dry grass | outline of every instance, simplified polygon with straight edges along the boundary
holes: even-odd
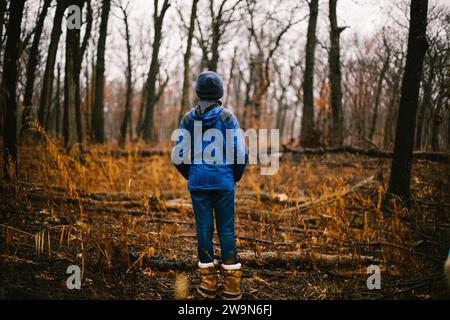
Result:
[[[192,297],[192,285],[197,279],[194,270],[196,246],[192,211],[185,181],[176,171],[168,156],[139,157],[143,145],[126,145],[127,156],[113,157],[114,145],[90,146],[80,159],[66,154],[42,132],[44,143],[31,143],[19,149],[19,181],[12,184],[1,183],[2,210],[0,244],[2,284],[0,290],[3,297],[119,298],[148,299]],[[378,291],[369,291],[365,284],[367,266],[357,262],[351,266],[338,265],[324,266],[313,260],[308,262],[255,260],[247,266],[243,285],[248,299],[399,298],[403,297],[426,298],[447,297],[440,272],[450,238],[449,191],[448,166],[425,162],[415,162],[413,178],[414,206],[409,210],[395,203],[392,217],[386,218],[381,206],[390,162],[345,155],[283,159],[278,175],[261,177],[258,166],[250,166],[236,189],[236,218],[239,250],[251,250],[257,255],[262,252],[293,252],[364,255],[376,257],[383,272],[383,288]],[[71,264],[80,265],[83,274],[82,291],[72,291],[65,288],[66,267]],[[348,192],[350,187],[372,175],[378,178],[353,192]],[[286,194],[288,202],[268,201],[263,195]],[[305,209],[305,202],[316,204]]]

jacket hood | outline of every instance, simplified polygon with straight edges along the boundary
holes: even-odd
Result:
[[[218,104],[218,103],[213,106],[209,108],[206,112],[202,114],[198,114],[196,111],[196,108],[192,108],[190,112],[191,118],[195,120],[196,121],[202,121],[203,126],[211,126],[220,118],[223,111],[223,107]]]

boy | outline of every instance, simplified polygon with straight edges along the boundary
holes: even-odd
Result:
[[[240,285],[242,275],[241,264],[238,264],[235,237],[234,186],[241,178],[248,160],[248,156],[242,136],[236,133],[240,129],[236,117],[222,106],[223,82],[219,75],[214,72],[206,71],[199,75],[196,82],[196,92],[199,99],[198,105],[185,115],[180,124],[180,129],[188,130],[191,137],[190,156],[193,160],[188,163],[175,164],[177,169],[188,181],[188,188],[190,192],[195,216],[197,238],[198,244],[199,271],[201,278],[201,283],[197,290],[204,298],[216,298],[217,275],[216,266],[219,262],[214,259],[214,253],[212,241],[214,229],[213,218],[213,210],[221,248],[222,268],[224,275],[223,291],[221,295],[223,299],[236,300],[240,299],[242,295]],[[200,131],[202,135],[211,132],[220,133],[222,137],[211,137],[210,142],[194,137]],[[204,157],[207,150],[211,150],[213,144],[218,146],[210,160]],[[227,131],[235,134],[232,139],[227,139]],[[231,150],[233,157],[228,156]],[[219,160],[222,156],[224,161]]]

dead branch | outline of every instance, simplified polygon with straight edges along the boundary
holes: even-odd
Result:
[[[153,148],[140,150],[132,150],[130,151],[121,149],[102,152],[100,152],[100,155],[107,155],[111,156],[115,158],[126,157],[130,156],[133,157],[149,157],[158,155],[159,156],[170,155],[170,150],[168,149],[158,148],[157,147]]]
[[[284,215],[294,213],[302,213],[313,208],[321,206],[328,205],[337,201],[341,198],[346,196],[357,191],[364,186],[365,186],[375,180],[375,176],[372,176],[364,180],[351,187],[347,188],[342,192],[337,192],[331,196],[324,199],[318,199],[298,206],[285,209],[279,213]],[[331,218],[328,216],[320,215],[326,218]]]

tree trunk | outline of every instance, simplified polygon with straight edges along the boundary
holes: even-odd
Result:
[[[410,195],[410,179],[414,141],[415,125],[418,102],[419,89],[423,63],[425,54],[428,46],[426,35],[428,0],[412,0],[410,11],[410,22],[406,63],[401,92],[401,98],[395,138],[394,153],[389,184],[389,193],[399,196],[404,201],[408,204]]]
[[[333,146],[339,146],[343,144],[343,125],[342,102],[341,76],[340,55],[340,34],[346,27],[338,27],[337,21],[336,8],[337,0],[330,0],[329,3],[330,36],[331,44],[329,56],[331,95],[332,119],[332,142]]]
[[[154,136],[153,127],[154,109],[157,101],[156,92],[156,80],[159,69],[159,64],[158,59],[162,33],[162,26],[164,17],[167,10],[170,5],[168,0],[164,0],[163,6],[159,15],[158,14],[158,4],[159,0],[155,0],[154,5],[154,36],[152,58],[148,75],[147,83],[148,87],[143,126],[143,137],[145,142],[149,142],[152,141]]]
[[[22,115],[22,125],[26,123],[27,120],[30,116],[33,103],[33,95],[36,69],[38,62],[39,49],[39,45],[44,24],[46,16],[52,0],[45,0],[43,4],[41,12],[38,18],[34,32],[33,40],[29,52],[29,57],[27,62],[26,71],[26,80],[24,97],[23,102],[24,109]]]
[[[189,99],[190,85],[189,87],[190,81],[190,62],[192,42],[194,32],[196,15],[197,15],[197,8],[198,0],[193,0],[191,14],[190,19],[190,23],[188,32],[187,45],[186,51],[184,57],[184,73],[182,93],[182,100],[179,118],[180,122],[184,115],[189,109],[190,103]]]
[[[7,7],[7,2],[5,1],[0,1],[0,43],[3,44],[3,28],[5,21],[5,14]],[[4,118],[3,105],[3,93],[0,92],[0,132],[3,132],[3,125],[4,121],[3,116]],[[1,87],[1,82],[0,85]]]
[[[388,82],[389,92],[389,101],[387,107],[387,112],[384,125],[383,136],[383,146],[386,151],[392,147],[393,139],[394,124],[396,121],[396,116],[399,103],[399,95],[401,84],[401,74],[400,70],[395,70],[390,77]]]
[[[5,1],[1,1],[0,4],[0,43],[3,43],[3,37],[2,39],[3,32],[3,28],[5,21],[5,14],[7,7],[7,2]]]
[[[76,98],[79,88],[79,84],[80,70],[77,70],[78,61],[80,60],[80,46],[80,29],[67,29],[66,34],[66,50],[65,69],[64,92],[64,108],[63,123],[64,145],[67,151],[70,151],[73,145],[79,142],[78,132],[77,111],[77,104],[81,100]],[[82,0],[71,0],[69,5],[82,5]]]
[[[439,94],[439,95],[436,102],[436,107],[432,115],[431,141],[431,150],[434,152],[438,152],[440,148],[439,147],[439,135],[440,127],[444,120],[444,116],[440,113],[443,108],[445,96],[445,87]]]
[[[125,144],[127,129],[131,119],[132,107],[132,97],[133,93],[132,82],[132,72],[131,49],[130,33],[129,31],[128,16],[127,12],[123,9],[123,18],[125,26],[125,31],[127,54],[127,60],[126,83],[127,88],[126,91],[126,96],[124,114],[123,119],[120,130],[120,136],[119,143],[122,147]]]
[[[424,125],[425,119],[427,112],[431,114],[432,107],[433,91],[433,81],[435,77],[435,65],[437,56],[431,56],[429,55],[425,57],[425,62],[429,57],[428,70],[428,74],[424,82],[423,87],[423,93],[422,100],[418,107],[417,123],[416,134],[415,149],[421,149],[423,144],[424,132]]]
[[[141,91],[141,97],[139,111],[138,116],[138,120],[136,126],[136,134],[138,138],[142,137],[142,133],[144,124],[143,121],[145,109],[145,106],[147,98],[147,95],[148,85],[145,81]]]
[[[17,73],[17,67],[19,56],[19,50],[21,30],[21,25],[25,0],[15,0],[10,2],[10,16],[6,30],[7,38],[4,55],[2,81],[2,95],[4,118],[3,143],[4,152],[3,155],[3,173],[6,181],[10,181],[17,176],[17,124],[16,120],[17,106],[16,95]]]
[[[105,52],[107,33],[108,22],[111,3],[111,0],[102,0],[102,9],[99,38],[97,46],[97,57],[95,73],[94,103],[92,113],[92,123],[91,128],[93,131],[93,141],[97,143],[105,143],[104,116],[104,88],[105,78],[104,74],[105,70]]]
[[[310,13],[307,34],[305,65],[303,88],[303,110],[301,128],[301,135],[300,140],[302,145],[306,147],[316,147],[315,139],[314,110],[314,96],[313,92],[314,82],[314,70],[316,38],[316,29],[319,6],[319,0],[311,0],[309,3],[309,7]]]
[[[60,131],[60,109],[61,103],[60,96],[61,92],[60,88],[61,84],[60,76],[61,74],[60,69],[60,65],[58,62],[57,67],[57,79],[56,88],[55,107],[55,129],[56,137],[59,137]]]
[[[236,63],[237,53],[237,47],[234,48],[234,49],[232,58],[229,72],[228,81],[226,89],[226,96],[224,105],[227,106],[228,106],[228,102],[231,96],[231,87],[234,82],[233,79],[234,71]],[[237,117],[238,115],[237,105],[235,105],[234,113]]]
[[[450,112],[448,113],[447,128],[447,151],[450,151]]]
[[[81,47],[77,50],[78,52],[74,60],[75,84],[75,101],[76,123],[78,142],[81,145],[83,141],[82,119],[81,104],[81,98],[80,79],[83,59],[88,43],[91,33],[93,20],[93,16],[91,4],[91,0],[87,0],[87,22],[85,32],[81,46],[80,45],[78,40],[77,45]],[[84,5],[85,0],[78,0],[77,5],[82,9]],[[78,30],[78,38],[80,38],[80,30]],[[85,88],[88,90],[88,87]]]
[[[378,80],[376,92],[375,96],[374,109],[371,121],[371,125],[369,130],[368,139],[372,142],[376,129],[379,111],[379,105],[382,91],[383,87],[383,84],[385,76],[389,68],[390,60],[390,56],[389,49],[385,49],[388,50],[387,55],[385,58]]]
[[[208,62],[208,70],[210,71],[217,72],[217,68],[220,55],[219,53],[220,37],[221,39],[220,30],[220,26],[221,22],[217,20],[219,18],[212,16],[213,21],[212,26],[213,31],[212,35],[211,54],[211,58]],[[211,1],[212,5],[213,1]]]
[[[53,22],[53,26],[51,34],[50,43],[48,49],[47,59],[44,74],[42,81],[42,89],[38,114],[38,120],[42,126],[46,128],[48,115],[50,108],[52,97],[53,84],[54,76],[54,71],[56,60],[57,51],[60,38],[62,32],[61,27],[65,9],[66,9],[67,5],[66,1],[57,1],[57,4]]]

